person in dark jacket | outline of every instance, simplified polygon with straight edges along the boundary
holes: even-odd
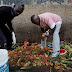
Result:
[[[22,5],[17,6],[19,7],[14,6],[16,7],[3,6],[0,7],[0,29],[2,32],[1,31],[0,34],[0,41],[3,40],[1,41],[4,42],[3,36],[1,36],[1,35],[3,32],[4,37],[5,36],[7,43],[7,50],[12,50],[14,48],[11,48],[12,44],[12,40],[14,44],[16,44],[16,40],[14,30],[12,26],[12,23],[11,22],[13,18],[19,15],[23,12],[24,8],[24,7],[23,3]],[[4,47],[3,45],[4,43],[2,45],[2,47],[0,44],[0,49]],[[7,24],[7,25],[6,26],[6,24]]]

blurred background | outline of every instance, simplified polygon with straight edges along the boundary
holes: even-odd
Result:
[[[0,6],[13,6],[14,4],[17,5],[21,4],[25,4],[25,9],[22,14],[16,17],[12,20],[13,26],[16,33],[17,42],[22,42],[26,41],[33,42],[37,42],[39,43],[41,39],[41,32],[39,27],[35,25],[32,24],[30,20],[30,17],[35,14],[37,15],[42,13],[49,12],[55,13],[62,17],[63,21],[60,33],[61,42],[63,40],[69,41],[67,42],[72,42],[72,0],[0,0]],[[52,41],[52,36],[48,38],[48,41]]]

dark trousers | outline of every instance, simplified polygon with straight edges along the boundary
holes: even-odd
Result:
[[[2,48],[3,50],[4,46],[4,36],[2,31],[1,30],[0,28],[0,50]]]
[[[1,42],[0,42],[1,43],[1,48],[3,48],[4,47],[4,36],[5,36],[6,39],[6,43],[7,43],[7,50],[10,50],[12,45],[12,35],[9,29],[4,25],[0,27],[1,30],[0,32],[0,40]],[[3,35],[5,35],[3,36]],[[2,31],[2,32],[1,31]]]

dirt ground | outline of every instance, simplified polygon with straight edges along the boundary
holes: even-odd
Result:
[[[10,68],[10,72],[60,72],[56,70],[52,67],[46,66],[42,66],[40,67],[34,67],[30,69],[24,70],[15,70]],[[72,72],[72,70],[64,70],[66,71],[62,71],[65,72]]]
[[[49,12],[55,13],[62,17],[63,22],[61,27],[60,34],[61,41],[64,40],[68,41],[68,42],[72,41],[72,36],[71,38],[72,34],[72,5],[52,5],[46,4],[43,4],[39,5],[27,5],[26,4],[25,9],[22,14],[14,18],[12,22],[13,22],[13,26],[16,33],[16,36],[17,42],[21,42],[28,41],[33,43],[34,42],[40,42],[41,40],[41,32],[40,27],[37,26],[32,24],[31,21],[31,16],[35,14],[37,15],[42,13]],[[51,43],[52,39],[52,37],[51,35],[48,39],[48,41],[50,41]]]

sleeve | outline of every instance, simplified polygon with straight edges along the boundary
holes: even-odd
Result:
[[[55,27],[55,23],[50,17],[47,21],[46,19],[46,24],[52,29]]]
[[[13,29],[11,21],[8,21],[7,24],[11,32],[15,30]]]

